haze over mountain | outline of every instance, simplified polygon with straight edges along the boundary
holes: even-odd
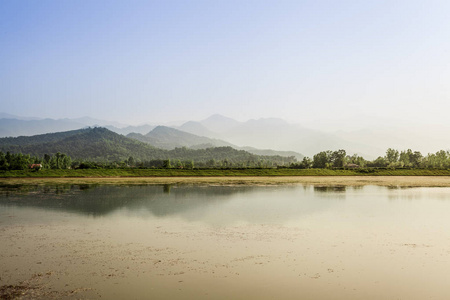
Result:
[[[0,119],[9,119],[26,120],[38,120],[43,118],[31,117],[26,117],[14,115],[2,112],[0,112]]]
[[[233,146],[232,144],[222,141],[199,136],[172,128],[164,126],[158,126],[145,135],[133,133],[128,134],[127,137],[133,138],[150,144],[156,147],[164,149],[173,149],[177,147],[190,147],[200,145],[205,145],[201,148],[219,147],[226,146]]]
[[[304,155],[311,156],[321,151],[344,149],[350,154],[357,153],[369,159],[384,155],[387,148],[395,148],[400,150],[409,148],[427,153],[450,149],[450,129],[443,126],[413,126],[403,127],[399,125],[395,126],[387,122],[375,127],[356,130],[332,130],[322,131],[287,122],[278,118],[265,118],[248,120],[243,122],[217,114],[200,121],[190,120],[178,126],[161,126],[145,124],[138,126],[127,126],[123,123],[121,128],[111,125],[104,126],[113,131],[164,149],[173,149],[177,147],[184,147],[200,149],[215,146],[231,146],[236,149],[245,149],[256,154],[268,154],[272,150],[281,155],[295,154],[298,159]],[[35,120],[0,119],[0,136],[14,136],[39,134],[84,128],[94,123],[107,124],[108,121],[86,118],[73,119],[42,119],[32,118]],[[284,154],[278,151],[291,151]],[[270,151],[260,152],[265,149]]]
[[[293,151],[278,151],[270,149],[259,149],[252,147],[240,147],[220,139],[214,139],[189,133],[173,128],[165,126],[158,126],[145,135],[137,133],[131,133],[126,136],[149,144],[158,148],[170,150],[179,147],[187,147],[193,149],[204,149],[214,147],[231,147],[238,150],[244,150],[253,154],[270,156],[273,155],[288,157],[292,156],[299,160],[300,160],[305,156],[301,154]]]
[[[32,136],[33,135],[49,133],[53,132],[74,130],[82,128],[88,125],[71,120],[65,119],[61,119],[57,120],[51,119],[25,120],[5,118],[1,118],[0,121],[0,137]]]
[[[207,133],[209,137],[214,137],[222,139],[240,147],[250,146],[262,149],[271,149],[279,151],[294,151],[309,156],[311,156],[321,151],[344,149],[350,153],[358,153],[364,155],[370,159],[383,154],[386,149],[372,143],[362,143],[357,140],[346,139],[336,134],[324,132],[307,128],[297,124],[292,124],[277,118],[263,118],[256,120],[249,120],[245,122],[241,122],[219,115],[214,115],[204,120],[196,122],[190,121],[188,126],[184,124],[180,127],[193,134],[203,134]],[[215,134],[207,127],[210,126],[216,130]]]
[[[214,165],[216,161],[225,161],[236,165],[249,166],[258,166],[261,162],[273,166],[295,162],[295,158],[288,158],[274,155],[270,156],[256,155],[243,150],[237,150],[230,147],[219,147],[204,149],[195,149],[179,148],[171,150],[160,149],[113,132],[105,128],[97,127],[77,130],[25,137],[25,136],[11,138],[0,138],[0,151],[5,152],[28,154],[34,156],[42,157],[46,154],[64,153],[77,160],[87,160],[108,162],[115,161],[119,162],[126,160],[131,157],[139,161],[162,160],[191,160],[197,163],[210,164]]]
[[[149,132],[155,128],[157,126],[153,125],[145,124],[144,125],[136,126],[128,126],[121,128],[115,126],[109,125],[103,126],[106,128],[112,131],[123,135],[127,135],[131,133],[135,133],[143,135]]]
[[[65,118],[63,119],[53,119],[47,118],[45,119],[37,117],[22,117],[4,113],[0,113],[0,137],[7,137],[28,136],[48,133],[74,130],[89,126],[105,126],[107,125],[114,128],[127,126],[118,122],[101,120],[88,117],[84,117],[72,119]]]

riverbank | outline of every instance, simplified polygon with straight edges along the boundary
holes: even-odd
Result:
[[[237,176],[242,177],[277,176],[450,176],[450,170],[424,169],[367,169],[341,170],[319,169],[195,169],[191,170],[183,169],[133,169],[81,169],[71,170],[67,169],[63,170],[46,169],[38,171],[24,170],[0,171],[0,178],[78,178],[129,177],[233,177]]]
[[[92,177],[64,178],[0,178],[0,185],[37,185],[72,184],[131,185],[174,185],[185,184],[208,185],[282,185],[299,184],[321,186],[355,186],[372,185],[394,187],[450,187],[450,177],[444,176],[250,176],[196,177],[193,176],[189,177],[108,177],[96,178]]]

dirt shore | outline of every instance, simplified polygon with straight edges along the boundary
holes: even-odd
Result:
[[[189,184],[212,185],[240,185],[244,184],[253,185],[273,185],[296,184],[321,185],[339,185],[350,186],[373,185],[384,186],[439,187],[450,187],[450,177],[442,176],[291,176],[276,176],[270,177],[262,176],[260,177],[138,177],[140,178],[132,177],[87,178],[6,178],[0,179],[0,184],[5,184],[9,185],[16,184],[153,184],[157,185],[164,184]]]

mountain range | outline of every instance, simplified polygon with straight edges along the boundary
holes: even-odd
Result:
[[[245,150],[255,154],[293,156],[300,160],[304,155],[311,157],[320,151],[344,149],[350,154],[360,154],[369,160],[384,155],[387,148],[395,148],[401,150],[409,148],[427,153],[441,150],[448,150],[450,143],[450,135],[446,134],[449,128],[416,126],[402,127],[381,123],[376,127],[354,130],[341,130],[327,131],[304,127],[298,124],[293,124],[277,118],[268,118],[254,119],[242,122],[217,114],[200,121],[189,120],[177,126],[165,126],[161,124],[152,123],[135,126],[89,118],[67,119],[48,119],[24,118],[0,113],[0,137],[43,134],[53,132],[73,130],[93,126],[103,126],[114,132],[162,149],[171,150],[177,147],[186,147],[192,149],[204,149],[210,147],[217,147],[228,146],[238,150]]]
[[[202,149],[189,149],[185,147],[168,150],[157,148],[145,143],[124,136],[113,132],[105,128],[100,127],[88,128],[56,133],[50,133],[41,135],[0,138],[0,151],[5,152],[28,154],[34,156],[42,157],[46,154],[64,153],[77,160],[104,161],[102,162],[122,161],[127,160],[130,156],[139,161],[164,160],[170,159],[183,161],[190,160],[200,163],[206,164],[212,161],[222,161],[243,166],[258,166],[259,162],[263,162],[267,165],[277,165],[288,164],[296,160],[292,157],[288,158],[275,155],[270,156],[256,155],[243,150],[237,150],[230,147],[218,147]]]

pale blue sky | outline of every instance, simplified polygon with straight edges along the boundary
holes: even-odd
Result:
[[[131,123],[156,122],[205,118],[212,114],[219,113],[241,120],[264,117],[280,117],[293,122],[310,124],[343,116],[352,122],[354,115],[406,119],[450,125],[450,1],[160,1],[4,1],[0,2],[0,111],[17,115],[58,118],[88,116]]]

